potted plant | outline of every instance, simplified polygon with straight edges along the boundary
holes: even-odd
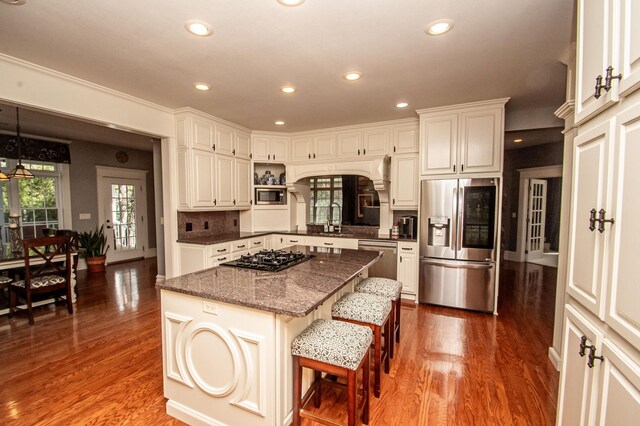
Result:
[[[91,272],[101,272],[105,271],[106,254],[109,248],[107,244],[107,239],[104,233],[104,226],[101,226],[98,230],[97,226],[95,231],[81,232],[78,235],[78,242],[80,249],[80,253],[85,257],[88,271]]]

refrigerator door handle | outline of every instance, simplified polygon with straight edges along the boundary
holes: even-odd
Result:
[[[475,262],[455,261],[435,259],[425,258],[420,258],[420,262],[424,264],[433,265],[439,266],[447,268],[460,269],[490,269],[496,266],[494,261],[480,262]]]
[[[452,203],[451,222],[449,231],[450,237],[450,249],[455,252],[457,250],[456,245],[457,238],[458,233],[457,226],[457,210],[458,188],[454,186],[453,191]]]
[[[457,201],[458,207],[458,213],[456,227],[456,235],[457,245],[456,250],[458,251],[462,250],[462,240],[464,229],[464,196],[464,188],[465,187],[461,186],[458,191],[458,197]]]

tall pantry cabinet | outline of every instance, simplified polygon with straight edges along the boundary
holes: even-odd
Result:
[[[563,425],[601,424],[622,425],[638,424],[640,417],[640,280],[638,274],[640,247],[640,175],[637,166],[640,156],[640,34],[640,0],[578,0],[577,66],[576,75],[576,116],[577,131],[573,149],[573,167],[566,297],[557,423]]]

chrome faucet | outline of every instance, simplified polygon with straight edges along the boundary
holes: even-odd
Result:
[[[333,209],[334,205],[338,207],[339,213],[339,220],[337,225],[335,225],[335,228],[338,233],[341,233],[341,228],[342,214],[341,205],[336,202],[332,202],[329,207],[329,212],[330,220],[333,224]]]

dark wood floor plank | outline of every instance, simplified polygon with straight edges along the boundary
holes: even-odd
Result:
[[[156,271],[153,259],[110,266],[104,275],[89,275],[82,270],[77,277],[81,296],[72,316],[61,306],[48,306],[35,309],[35,326],[29,326],[26,316],[0,317],[0,424],[83,425],[125,424],[144,425],[176,425],[182,423],[166,415],[162,386],[161,332],[159,295],[154,286]],[[371,425],[551,425],[555,420],[558,375],[548,359],[547,350],[551,342],[555,293],[555,268],[506,262],[502,274],[499,316],[407,303],[402,306],[402,339],[388,375],[382,375],[382,399],[371,398]],[[342,421],[346,420],[346,397],[343,391],[331,389],[324,394],[320,411]],[[314,424],[306,419],[304,425]]]

